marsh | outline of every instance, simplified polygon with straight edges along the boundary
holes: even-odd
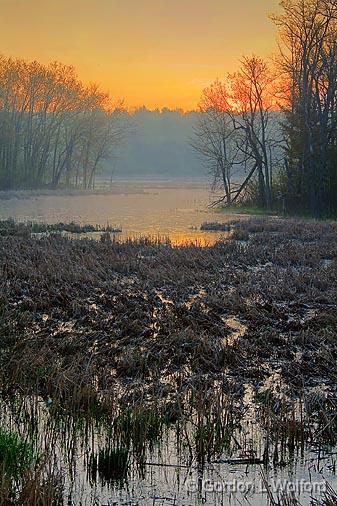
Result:
[[[131,241],[98,241],[85,237],[76,241],[56,233],[38,238],[20,234],[0,237],[1,287],[1,354],[2,426],[12,434],[16,434],[34,450],[28,469],[16,478],[8,471],[7,489],[2,489],[3,498],[27,497],[27,471],[36,496],[41,497],[43,487],[51,492],[47,504],[96,504],[198,504],[228,504],[228,493],[209,492],[202,484],[232,481],[271,483],[272,478],[335,484],[336,422],[336,275],[337,243],[336,224],[274,218],[231,219],[232,234],[211,246],[179,245],[144,238]],[[272,498],[268,492],[249,495],[250,504],[269,504]],[[299,490],[301,504],[310,504],[310,492]],[[243,499],[242,490],[231,498],[239,504]],[[277,490],[272,494],[273,501],[282,501]]]
[[[0,219],[13,218],[19,221],[29,221],[47,223],[72,222],[105,226],[109,225],[113,227],[121,228],[122,232],[118,237],[122,239],[145,237],[155,237],[168,238],[175,244],[194,242],[213,244],[222,234],[200,231],[200,225],[204,222],[217,220],[226,221],[231,217],[218,215],[208,207],[212,200],[207,182],[190,180],[154,181],[129,181],[116,183],[108,190],[100,192],[71,192],[67,191],[53,192],[13,192],[0,194]]]

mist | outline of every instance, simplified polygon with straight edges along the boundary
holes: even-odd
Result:
[[[174,111],[167,109],[151,111],[145,108],[141,108],[129,114],[129,132],[122,146],[118,151],[116,158],[106,160],[103,175],[107,175],[113,169],[114,179],[133,178],[156,178],[160,179],[171,178],[187,178],[206,179],[207,171],[191,145],[191,141],[197,117],[199,113],[191,112]]]

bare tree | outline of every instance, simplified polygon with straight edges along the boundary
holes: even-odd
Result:
[[[0,188],[28,187],[33,188],[49,185],[55,187],[59,185],[78,185],[85,188],[93,187],[100,162],[117,144],[122,134],[123,126],[120,120],[121,103],[113,104],[109,96],[94,85],[85,87],[78,78],[73,67],[66,66],[56,62],[49,65],[1,57],[0,62]]]
[[[280,3],[284,13],[272,17],[280,31],[280,56],[279,63],[288,84],[288,102],[285,109],[287,118],[285,129],[287,140],[287,160],[288,198],[292,207],[306,209],[317,217],[327,216],[336,212],[336,187],[337,181],[335,152],[336,148],[337,65],[337,0],[285,0]]]
[[[248,191],[250,184],[257,174],[259,204],[268,209],[272,207],[273,164],[275,166],[279,130],[278,123],[279,119],[274,111],[275,103],[273,96],[273,89],[274,79],[267,65],[260,57],[243,58],[241,69],[237,73],[228,76],[226,82],[215,81],[210,87],[205,89],[202,96],[200,106],[200,116],[195,131],[194,148],[200,153],[212,176],[213,187],[220,182],[225,195],[214,203],[223,201],[228,205],[237,201]],[[247,175],[241,184],[233,183],[234,167],[245,167]]]
[[[245,162],[248,168],[248,174],[233,199],[237,200],[254,176],[257,173],[259,204],[269,210],[272,206],[273,165],[275,161],[277,139],[278,119],[273,110],[275,104],[273,87],[275,78],[270,71],[265,61],[258,57],[253,56],[249,58],[245,57],[239,71],[229,77],[231,92],[231,115],[235,131],[239,132],[241,140],[240,147],[241,154],[245,156]]]
[[[230,113],[229,96],[227,84],[216,79],[208,88],[204,89],[199,106],[199,113],[196,125],[194,129],[194,138],[192,142],[192,146],[199,154],[211,177],[213,191],[220,189],[225,193],[221,198],[216,200],[215,204],[219,203],[223,201],[230,206],[232,200],[233,188],[233,177],[235,174],[235,166],[240,164],[239,156],[239,137],[236,133],[233,127],[232,117]]]

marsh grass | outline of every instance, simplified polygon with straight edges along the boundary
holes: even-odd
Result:
[[[277,210],[271,210],[269,211],[263,208],[255,206],[247,206],[240,204],[236,204],[238,205],[232,206],[220,207],[215,210],[220,213],[233,215],[231,214],[243,214],[255,217],[258,216],[266,217],[267,216],[273,216],[281,213]]]
[[[9,480],[17,483],[24,473],[33,465],[35,457],[32,445],[22,440],[18,434],[9,431],[3,428],[0,428],[0,458],[1,474],[5,480]]]
[[[8,219],[6,220],[0,220],[0,236],[6,237],[11,236],[28,237],[32,234],[47,234],[61,232],[66,232],[72,234],[82,234],[99,232],[106,233],[119,233],[123,231],[120,228],[114,227],[108,224],[106,226],[87,224],[82,225],[74,222],[66,223],[61,222],[52,224],[33,222],[18,222],[12,219]]]
[[[97,453],[91,455],[88,468],[91,482],[96,482],[98,478],[99,478],[102,485],[111,484],[118,482],[120,486],[127,477],[128,466],[129,462],[129,450],[126,448],[112,448],[108,447],[100,449]]]
[[[34,449],[34,445],[29,436],[29,429],[26,433],[25,440],[15,432],[0,427],[0,503],[4,506],[57,506],[63,504],[63,480],[57,469],[52,467],[47,462],[43,463],[41,456],[36,454]]]
[[[234,231],[231,239],[203,249],[197,246],[173,247],[170,242],[144,238],[134,241],[73,241],[59,235],[36,238],[21,233],[0,237],[0,366],[0,384],[3,397],[22,399],[12,408],[30,442],[41,431],[39,423],[45,417],[49,424],[44,434],[47,447],[60,440],[75,464],[75,444],[80,440],[88,446],[96,430],[104,433],[103,441],[90,452],[87,475],[106,482],[127,479],[131,466],[145,472],[148,453],[160,446],[168,431],[174,430],[177,445],[186,462],[202,468],[209,462],[224,460],[262,463],[274,467],[285,466],[309,448],[319,451],[336,444],[337,316],[337,224],[254,218],[229,224]],[[253,419],[261,433],[255,442],[253,435],[242,436],[244,429]],[[250,401],[244,399],[246,384],[255,393]],[[229,322],[234,320],[245,330],[238,334]],[[25,404],[27,398],[37,399],[34,408]],[[37,491],[42,478],[36,478]],[[36,406],[44,409],[42,416]]]
[[[205,231],[231,231],[231,227],[229,223],[209,222],[205,222],[201,224],[200,229],[200,230]]]
[[[327,482],[327,489],[325,493],[324,494],[323,498],[319,499],[320,500],[315,499],[314,498],[312,502],[313,506],[336,506],[337,502],[337,493]]]

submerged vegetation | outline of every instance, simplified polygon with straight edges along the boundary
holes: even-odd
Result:
[[[54,234],[37,237],[10,233],[0,235],[0,315],[2,416],[0,439],[20,430],[27,449],[32,444],[55,471],[46,478],[60,484],[63,447],[71,466],[76,466],[76,447],[84,448],[84,473],[92,487],[126,483],[134,471],[144,476],[151,466],[168,465],[150,457],[167,437],[176,456],[175,467],[201,471],[209,465],[263,466],[267,469],[281,469],[309,449],[329,460],[337,441],[336,411],[337,347],[336,284],[337,278],[337,227],[335,223],[313,223],[308,221],[256,218],[231,222],[232,236],[210,247],[202,248],[192,244],[181,247],[144,239],[123,242],[83,239],[76,241]],[[75,505],[80,490],[70,484],[77,479],[73,468],[65,486]],[[24,487],[22,480],[14,492],[18,498]],[[23,440],[13,438],[13,453]],[[54,440],[61,446],[55,454]],[[38,473],[36,464],[30,472]]]

